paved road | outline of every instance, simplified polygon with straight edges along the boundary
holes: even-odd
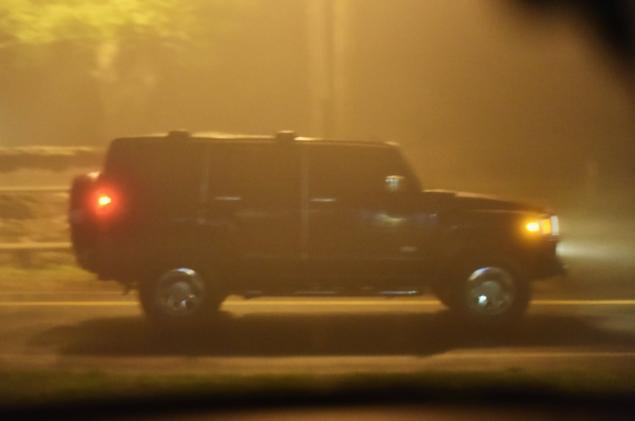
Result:
[[[89,367],[133,370],[196,371],[243,373],[308,371],[312,372],[409,371],[421,369],[509,369],[513,368],[604,367],[616,370],[635,366],[635,258],[635,225],[632,220],[599,220],[569,217],[563,219],[564,240],[560,251],[569,267],[570,276],[561,282],[538,284],[536,298],[524,323],[510,332],[486,336],[480,331],[462,329],[451,322],[442,307],[431,297],[408,299],[278,299],[230,300],[224,304],[221,319],[205,330],[172,336],[152,330],[145,322],[133,297],[122,297],[112,285],[95,283],[89,291],[0,291],[0,369],[10,367]]]
[[[635,365],[635,299],[557,299],[546,296],[535,300],[525,321],[510,332],[486,335],[478,331],[464,329],[451,322],[441,305],[431,297],[388,299],[229,299],[223,306],[220,319],[203,330],[176,335],[154,330],[145,322],[134,299],[105,290],[91,293],[77,292],[3,293],[0,297],[0,369],[17,368],[90,368],[138,371],[223,373],[227,374],[292,373],[410,372],[420,370],[509,369],[598,368],[617,372]]]

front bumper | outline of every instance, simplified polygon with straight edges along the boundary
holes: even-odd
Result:
[[[529,263],[530,278],[537,279],[558,276],[566,276],[567,272],[566,267],[557,254],[557,241],[550,241],[545,243],[538,249]]]

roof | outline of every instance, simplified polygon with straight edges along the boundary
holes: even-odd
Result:
[[[282,131],[274,135],[261,135],[239,134],[219,132],[191,132],[180,130],[163,133],[125,137],[114,139],[117,141],[150,141],[154,140],[159,141],[169,139],[177,141],[185,140],[208,141],[223,141],[255,143],[260,142],[295,142],[311,144],[342,146],[356,146],[394,148],[398,145],[391,142],[356,140],[349,140],[329,139],[310,137],[297,137],[294,132]]]

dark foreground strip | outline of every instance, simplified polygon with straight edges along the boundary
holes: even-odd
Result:
[[[257,414],[270,410],[308,410],[342,408],[363,408],[408,406],[465,408],[542,412],[542,415],[559,413],[586,418],[594,415],[611,416],[635,414],[633,373],[621,373],[617,376],[599,372],[526,372],[507,371],[491,373],[467,373],[435,372],[406,375],[386,374],[327,376],[258,376],[246,377],[114,375],[95,373],[0,373],[3,404],[0,408],[0,416],[4,419],[28,417],[55,419],[176,416],[237,414]],[[28,387],[23,397],[15,391],[24,386]]]

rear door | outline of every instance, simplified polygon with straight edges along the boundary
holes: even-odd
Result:
[[[274,277],[283,277],[292,273],[297,263],[300,250],[300,181],[298,151],[294,145],[261,141],[257,142],[219,142],[210,146],[207,163],[206,196],[203,200],[207,230],[212,247],[211,253],[222,258],[221,264],[227,264],[242,274],[251,275],[264,282]]]

